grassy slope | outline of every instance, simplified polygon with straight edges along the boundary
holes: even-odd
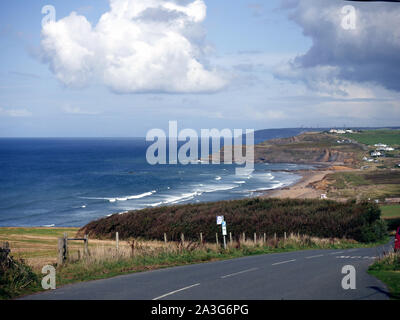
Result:
[[[399,254],[392,253],[376,262],[369,267],[368,273],[376,277],[386,284],[389,288],[392,299],[400,299],[400,258]]]
[[[360,133],[346,134],[342,136],[344,136],[352,139],[364,144],[368,145],[372,145],[380,143],[391,145],[400,145],[400,130],[367,130],[369,131],[364,131]]]
[[[369,198],[372,199],[379,199],[383,200],[390,197],[400,197],[400,170],[393,171],[386,169],[384,170],[358,171],[348,172],[339,172],[327,175],[326,180],[328,183],[328,188],[327,190],[329,198],[355,198],[365,200]]]
[[[349,165],[358,163],[361,160],[364,147],[357,143],[337,143],[339,136],[323,133],[310,132],[299,135],[295,137],[269,140],[255,146],[255,160],[259,162],[281,162],[304,163],[316,163],[345,162]]]
[[[380,213],[378,207],[371,203],[345,203],[315,199],[311,200],[295,199],[276,199],[254,198],[248,199],[169,206],[132,211],[122,214],[117,214],[94,221],[86,225],[80,230],[80,234],[89,234],[91,238],[113,239],[117,230],[121,239],[128,239],[132,237],[154,240],[155,239],[162,240],[165,232],[169,239],[178,240],[183,232],[185,239],[197,241],[201,232],[207,242],[215,242],[215,234],[220,231],[215,222],[215,217],[222,214],[227,222],[228,232],[232,232],[234,240],[244,233],[251,237],[255,233],[272,237],[276,234],[281,237],[285,233],[297,233],[326,238],[336,237],[340,238],[344,237],[362,241],[365,215],[373,213],[374,219],[379,218]],[[373,220],[368,220],[371,224]]]
[[[398,204],[396,205],[385,205],[381,206],[382,216],[383,219],[398,218],[400,218],[400,205]]]

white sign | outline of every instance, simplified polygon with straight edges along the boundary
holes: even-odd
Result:
[[[221,225],[224,220],[224,216],[217,216],[217,225]]]
[[[222,232],[223,236],[226,236],[227,234],[226,221],[223,221],[222,224]]]

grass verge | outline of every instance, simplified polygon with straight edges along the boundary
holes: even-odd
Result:
[[[234,242],[225,250],[213,244],[202,244],[191,242],[183,244],[173,242],[166,244],[160,242],[140,241],[136,240],[131,242],[126,246],[120,247],[118,251],[114,248],[99,246],[90,249],[90,255],[85,257],[80,252],[70,256],[70,260],[66,265],[57,267],[57,287],[78,282],[109,278],[118,275],[197,263],[208,262],[254,255],[314,249],[345,249],[359,247],[370,247],[384,243],[387,239],[378,243],[362,244],[353,240],[335,239],[323,239],[306,236],[298,236],[292,235],[286,239],[269,239],[265,244],[250,241],[240,242]],[[38,286],[29,288],[31,293],[43,290]],[[38,273],[38,278],[44,276]],[[30,293],[25,290],[24,294]]]
[[[369,267],[368,273],[376,277],[384,283],[386,284],[390,292],[391,299],[400,300],[400,254],[396,253],[390,253]]]

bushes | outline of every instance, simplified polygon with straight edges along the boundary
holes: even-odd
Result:
[[[244,231],[248,236],[265,233],[271,238],[275,233],[281,237],[284,232],[305,234],[311,236],[327,238],[349,238],[364,242],[382,239],[385,233],[385,225],[380,222],[380,208],[375,204],[366,202],[360,203],[353,201],[342,203],[331,201],[287,199],[266,199],[257,198],[251,199],[216,202],[163,207],[133,211],[120,215],[114,215],[90,223],[80,230],[80,234],[88,233],[91,237],[110,238],[115,236],[117,230],[121,238],[140,237],[146,239],[163,239],[163,234],[167,233],[169,239],[178,240],[182,232],[187,240],[197,240],[201,231],[205,240],[210,241],[215,241],[215,233],[220,231],[216,224],[216,215],[224,215],[227,222],[228,232],[231,232],[236,240]]]
[[[387,234],[387,225],[385,221],[383,220],[378,220],[376,221],[375,221],[371,224],[367,224],[362,227],[361,233],[361,237],[358,241],[365,242],[375,242],[384,238]]]
[[[28,265],[27,266],[23,260],[15,260],[11,259],[6,263],[0,263],[0,299],[8,299],[12,298],[21,294],[28,289],[37,287],[39,285],[39,281],[37,276]]]

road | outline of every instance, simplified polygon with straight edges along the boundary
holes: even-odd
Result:
[[[389,298],[387,288],[377,279],[367,274],[368,267],[384,250],[388,250],[390,245],[373,248],[365,248],[341,250],[310,250],[252,256],[223,261],[183,266],[119,276],[112,278],[81,283],[65,286],[58,289],[25,297],[23,299],[38,300],[85,300],[100,299],[115,300],[227,300],[252,299],[256,300],[275,299],[368,299],[377,300]],[[346,265],[353,265],[356,271],[356,289],[343,290],[341,283],[344,276],[341,268]]]

